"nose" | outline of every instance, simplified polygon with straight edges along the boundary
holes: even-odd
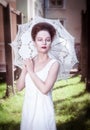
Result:
[[[47,43],[47,41],[45,40],[43,40],[43,44],[46,45]]]

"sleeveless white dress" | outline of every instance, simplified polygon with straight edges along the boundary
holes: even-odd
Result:
[[[25,91],[25,95],[23,107],[22,114],[22,118],[21,123],[20,130],[56,130],[56,125],[55,120],[54,109],[52,99],[52,94],[51,96],[52,90],[49,90],[51,91],[47,93],[49,94],[44,94],[40,92],[40,90],[36,87],[34,83],[30,77],[31,76],[27,73],[25,80],[25,87],[26,85]],[[43,69],[37,72],[36,73],[37,76],[43,81],[45,81],[47,77],[48,73],[49,70],[53,63],[57,61],[55,59],[51,59]]]

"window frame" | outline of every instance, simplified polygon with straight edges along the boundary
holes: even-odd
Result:
[[[57,1],[55,3],[57,4],[53,5],[51,4],[51,0],[49,0],[49,7],[52,8],[59,8],[64,9],[65,7],[65,0],[62,0],[62,5],[58,5],[58,0],[54,0]]]

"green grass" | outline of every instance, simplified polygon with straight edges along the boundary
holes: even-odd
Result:
[[[80,82],[80,76],[72,78],[71,78],[65,81],[60,81],[56,83],[54,88],[53,91],[53,97],[55,109],[56,117],[56,121],[58,128],[58,130],[90,130],[90,94],[85,91],[85,83]]]
[[[0,130],[19,130],[19,127],[21,118],[21,114],[23,99],[24,91],[20,92],[19,91],[16,95],[12,96],[8,97],[10,98],[3,98],[5,94],[5,92],[6,84],[2,84],[4,83],[0,84]]]
[[[65,80],[60,81],[56,82],[56,83],[53,89],[53,98],[55,110],[55,116],[58,130],[90,130],[90,95],[89,93],[85,91],[85,83],[80,82],[80,76],[78,76],[69,79],[65,81]],[[23,99],[24,91],[20,92],[19,92],[15,95],[5,99],[3,98],[5,94],[5,89],[6,87],[4,83],[0,84],[0,130],[19,130],[19,127],[21,118],[21,114]]]

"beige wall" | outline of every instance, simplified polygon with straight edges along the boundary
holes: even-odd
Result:
[[[87,0],[63,0],[65,1],[64,4],[64,9],[56,8],[50,8],[49,5],[49,0],[44,1],[46,2],[45,9],[46,9],[45,12],[45,17],[48,18],[53,18],[57,19],[58,18],[62,20],[64,20],[64,25],[66,29],[67,29],[69,33],[75,37],[75,41],[76,43],[80,43],[81,39],[81,10],[85,10],[86,8],[85,1]],[[6,0],[7,1],[15,2],[16,1],[16,8],[21,11],[24,15],[24,19],[23,17],[24,22],[26,22],[30,20],[34,17],[38,15],[40,16],[44,16],[43,7],[44,9],[43,5],[43,1],[45,0]]]
[[[76,43],[80,43],[81,39],[81,10],[85,10],[86,9],[85,4],[85,0],[65,0],[65,2],[64,9],[56,8],[49,8],[49,0],[45,1],[46,3],[45,7],[46,7],[45,13],[45,17],[48,18],[56,18],[54,19],[60,18],[58,19],[64,20],[64,25],[66,29],[67,29],[69,33],[75,37],[75,41]],[[22,13],[23,11],[24,17],[24,22],[26,22],[30,20],[32,18],[38,15],[40,16],[44,16],[43,7],[43,0],[16,0],[17,4],[15,5],[17,5],[17,9],[21,11]]]
[[[62,19],[66,22],[63,23],[65,23],[64,25],[66,29],[67,29],[69,33],[74,36],[77,43],[80,43],[81,37],[80,39],[81,35],[81,10],[85,10],[86,6],[85,8],[85,0],[65,0],[65,7],[64,9],[56,8],[52,9],[54,8],[49,8],[49,3],[46,3],[46,7],[45,16],[48,18],[54,18],[58,19],[57,18]]]
[[[35,3],[35,15],[38,16],[43,16],[43,0],[36,0]]]
[[[19,9],[22,13],[23,11],[24,17],[24,22],[30,21],[31,19],[32,18],[33,18],[38,15],[41,16],[43,16],[43,7],[42,6],[43,0],[17,0],[16,3],[18,11]]]
[[[27,5],[27,0],[16,0],[16,6],[17,10],[21,11],[22,12],[24,17],[23,16],[23,21],[26,22],[27,22],[28,18],[27,16],[28,8],[27,7],[28,3]]]
[[[30,20],[30,19],[35,17],[36,16],[43,16],[43,11],[42,4],[42,0],[28,0],[28,20]]]

